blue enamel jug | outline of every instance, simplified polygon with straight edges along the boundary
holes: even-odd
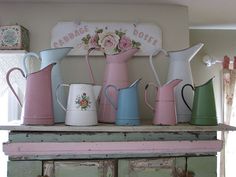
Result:
[[[109,85],[105,87],[105,95],[108,100],[112,106],[116,111],[116,117],[115,124],[118,125],[140,125],[139,101],[138,87],[139,83],[141,79],[138,79],[128,87],[119,89],[115,86],[113,85]],[[113,89],[112,88],[116,90],[118,99],[117,104],[116,106],[114,100],[110,99],[112,98],[109,92],[109,89]]]

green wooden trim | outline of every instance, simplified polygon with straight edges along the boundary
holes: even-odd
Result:
[[[29,131],[50,132],[94,132],[92,133],[99,132],[206,132],[211,131],[209,132],[222,131],[236,131],[236,127],[231,126],[223,124],[220,124],[216,126],[200,126],[185,124],[178,124],[174,126],[164,126],[152,125],[130,126],[117,126],[113,124],[100,124],[97,126],[86,126],[82,127],[78,126],[66,126],[63,124],[55,124],[57,125],[49,126],[37,126],[15,125],[2,125],[0,126],[0,130],[21,131]]]
[[[173,153],[160,153],[140,154],[142,153],[136,154],[101,154],[83,155],[51,155],[37,156],[39,155],[24,156],[18,157],[20,156],[10,156],[9,159],[12,160],[36,160],[34,159],[41,160],[66,160],[85,159],[112,159],[131,158],[149,158],[158,157],[156,158],[163,157],[171,157],[176,156],[174,157],[187,156],[185,157],[192,156],[209,156],[207,155],[213,156],[217,154],[213,152],[208,152],[210,153],[177,153],[173,155]]]
[[[181,132],[175,133],[177,132],[173,132],[165,133],[167,132],[151,133],[87,133],[71,132],[73,133],[67,132],[58,133],[48,132],[43,133],[41,132],[10,132],[9,135],[9,141],[12,142],[92,142],[103,141],[107,142],[116,141],[153,141],[180,140],[215,140],[216,138],[216,132]]]

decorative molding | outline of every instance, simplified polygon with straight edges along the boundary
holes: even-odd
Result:
[[[38,142],[32,143],[28,142],[22,143],[5,143],[3,146],[3,151],[6,155],[11,156],[39,155],[72,155],[85,154],[89,155],[96,154],[136,154],[140,153],[144,154],[157,153],[169,153],[173,154],[178,153],[192,153],[213,152],[217,152],[221,150],[223,146],[223,141],[219,140],[202,140],[198,141],[132,141],[128,142],[124,141],[120,142],[63,142],[59,143],[55,142]]]

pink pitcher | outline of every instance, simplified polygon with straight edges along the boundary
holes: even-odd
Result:
[[[46,67],[37,72],[32,73],[28,75],[24,74],[23,70],[17,67],[13,68],[8,71],[6,76],[7,82],[14,95],[15,95],[20,105],[22,106],[22,104],[20,100],[12,86],[10,82],[10,76],[11,72],[16,70],[20,71],[22,75],[26,78],[26,85],[25,100],[23,106],[23,124],[28,125],[51,125],[54,123],[53,110],[52,88],[51,79],[51,72],[52,68],[55,64],[54,62]]]
[[[118,89],[128,87],[130,83],[129,84],[128,74],[128,70],[127,61],[140,49],[134,48],[133,48],[129,50],[115,55],[107,55],[106,58],[106,65],[104,78],[103,87],[101,94],[99,107],[98,114],[98,121],[101,122],[110,123],[114,123],[115,121],[116,115],[116,111],[115,110],[106,98],[104,93],[104,89],[109,85],[114,85]],[[109,95],[111,99],[115,102],[116,105],[117,101],[117,95],[116,90],[110,89],[109,91]]]
[[[178,79],[175,79],[158,88],[155,84],[151,83],[147,84],[145,88],[145,103],[155,112],[153,122],[153,124],[158,125],[173,125],[177,124],[176,111],[176,106],[174,92],[174,87],[178,85],[182,80]],[[149,85],[155,86],[157,90],[155,104],[155,109],[148,103],[147,98],[147,89]]]

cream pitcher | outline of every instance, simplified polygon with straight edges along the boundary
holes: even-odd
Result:
[[[86,84],[61,84],[57,87],[56,92],[56,96],[58,104],[59,104],[66,113],[65,124],[67,125],[82,126],[86,126],[97,125],[98,121],[97,120],[97,101],[101,88],[102,87],[98,85]],[[59,90],[61,87],[65,87],[69,88],[69,91],[67,104],[67,108],[63,105],[59,98]]]
[[[16,97],[20,105],[23,106],[23,124],[28,125],[50,125],[54,124],[53,109],[52,87],[51,82],[51,71],[53,67],[56,63],[52,63],[46,67],[36,72],[28,74],[25,74],[22,69],[16,67],[11,69],[8,71],[6,76],[7,82],[11,90]],[[21,72],[21,73],[26,79],[26,87],[24,103],[22,104],[20,100],[12,86],[10,82],[10,75],[13,71],[17,71],[17,70]]]

